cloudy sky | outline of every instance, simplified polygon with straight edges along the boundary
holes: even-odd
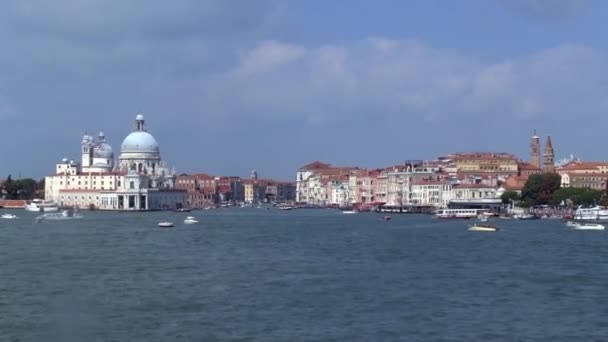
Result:
[[[104,130],[116,152],[132,127],[135,114],[142,110],[166,160],[180,171],[246,176],[256,168],[262,177],[293,178],[297,167],[317,159],[341,165],[386,166],[408,159],[430,159],[450,152],[479,150],[512,152],[527,159],[529,137],[535,127],[541,136],[551,135],[559,157],[573,153],[587,159],[608,159],[605,137],[608,124],[608,62],[605,15],[608,3],[600,0],[380,0],[374,1],[352,0],[181,0],[171,1],[143,0],[7,0],[0,3],[0,123],[2,128],[0,178],[7,174],[40,177],[53,171],[55,162],[63,157],[78,158],[82,133]]]

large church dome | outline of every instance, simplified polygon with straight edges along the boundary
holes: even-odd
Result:
[[[126,137],[122,143],[121,148],[121,153],[147,153],[160,154],[159,146],[155,138],[149,133],[145,131],[144,122],[144,118],[142,114],[138,114],[136,117],[136,125],[135,130]]]
[[[143,131],[136,131],[131,133],[126,137],[122,143],[121,148],[121,153],[159,153],[159,146],[156,140],[150,133]]]

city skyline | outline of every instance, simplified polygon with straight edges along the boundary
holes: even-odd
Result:
[[[529,136],[535,127],[542,136],[552,136],[557,159],[573,154],[586,160],[607,160],[599,141],[608,122],[605,73],[608,69],[607,44],[600,34],[608,4],[601,1],[468,0],[455,3],[436,1],[397,1],[363,2],[347,6],[342,2],[260,0],[253,2],[214,0],[172,3],[131,0],[113,4],[98,0],[79,3],[63,0],[50,3],[29,0],[4,2],[0,6],[0,35],[5,53],[0,57],[0,122],[4,128],[0,174],[40,178],[52,172],[54,164],[63,157],[78,159],[78,151],[72,149],[86,130],[102,130],[115,145],[127,132],[124,127],[139,110],[147,117],[168,161],[181,173],[202,171],[211,174],[245,176],[254,168],[264,177],[291,180],[295,169],[313,160],[372,168],[392,164],[404,159],[429,159],[456,151],[507,151],[527,160]]]

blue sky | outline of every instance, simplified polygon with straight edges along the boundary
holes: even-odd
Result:
[[[133,0],[110,2],[99,0],[13,0],[0,3],[0,118],[3,129],[0,175],[43,176],[53,171],[55,162],[63,157],[78,158],[81,134],[103,129],[118,155],[122,139],[129,133],[135,114],[140,110],[145,114],[150,132],[157,136],[163,157],[180,171],[247,176],[254,168],[264,177],[291,179],[299,166],[318,159],[342,165],[376,167],[391,165],[406,159],[429,159],[452,152],[477,150],[514,152],[524,159],[528,157],[528,139],[535,127],[541,136],[551,135],[558,156],[575,154],[586,159],[607,160],[603,139],[608,122],[608,61],[603,13],[608,11],[608,2],[587,0],[525,0],[399,1],[179,0],[174,2]]]

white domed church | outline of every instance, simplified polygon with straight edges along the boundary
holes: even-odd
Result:
[[[56,165],[56,174],[46,177],[45,190],[45,198],[56,202],[63,207],[93,208],[103,210],[162,210],[179,208],[186,203],[186,191],[175,189],[175,172],[169,169],[161,157],[159,145],[153,135],[146,131],[144,116],[138,113],[132,132],[122,142],[118,163],[115,163],[113,149],[107,141],[104,133],[100,132],[97,139],[85,133],[81,143],[81,163],[65,158]]]

